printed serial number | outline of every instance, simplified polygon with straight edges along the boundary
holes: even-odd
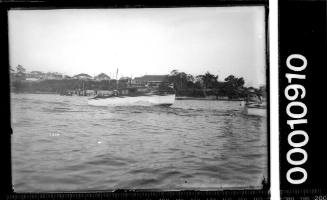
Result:
[[[315,195],[314,200],[327,200],[327,196],[316,196]]]
[[[288,170],[286,174],[287,181],[292,184],[300,184],[304,183],[307,179],[307,171],[301,166],[307,161],[308,157],[307,152],[302,148],[309,142],[309,137],[306,131],[297,129],[299,124],[307,124],[307,119],[305,118],[307,113],[307,106],[301,101],[306,95],[306,90],[304,86],[300,84],[295,84],[291,82],[294,80],[305,80],[307,76],[298,73],[301,72],[307,67],[307,61],[305,57],[299,54],[292,54],[287,58],[286,63],[287,67],[295,73],[286,73],[286,77],[288,81],[288,84],[284,91],[284,95],[289,102],[286,107],[286,114],[290,119],[286,121],[292,131],[288,134],[288,143],[292,148],[286,153],[287,162],[293,166],[293,167]],[[291,156],[294,154],[301,154],[302,159],[296,160]],[[301,174],[300,178],[292,178],[292,174],[296,174],[297,173]],[[295,61],[300,61],[301,65],[297,66],[293,65]],[[294,138],[303,138],[301,139],[294,140]],[[296,108],[297,112],[294,111]],[[302,110],[299,112],[297,111]]]

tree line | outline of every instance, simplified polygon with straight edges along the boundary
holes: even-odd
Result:
[[[207,72],[204,74],[195,76],[176,70],[170,72],[162,84],[168,83],[173,84],[177,96],[201,97],[216,96],[216,98],[223,97],[227,97],[230,99],[244,98],[250,89],[251,89],[265,97],[266,89],[263,85],[261,88],[244,87],[245,82],[243,77],[237,77],[233,75],[230,75],[223,80],[225,81],[219,81],[219,76]],[[37,92],[46,93],[62,93],[68,90],[113,90],[118,87],[123,88],[129,85],[128,81],[122,80],[116,81],[115,79],[99,81],[91,80],[65,79],[60,80],[43,80],[34,82],[30,81],[15,80],[11,82],[11,87],[13,92],[29,92],[33,93]],[[159,87],[165,87],[164,84]]]
[[[20,80],[12,81],[11,88],[13,92],[29,92],[33,93],[37,92],[44,93],[62,93],[68,90],[113,90],[117,88],[117,81],[113,79],[109,80],[104,80],[100,81],[90,80],[67,79],[66,79],[60,80],[48,80],[32,81],[28,81]],[[118,81],[118,87],[121,88],[126,87],[126,82],[122,81]]]
[[[173,83],[175,89],[178,96],[193,96],[197,97],[216,96],[216,98],[220,97],[228,97],[229,99],[233,99],[244,98],[248,93],[251,90],[262,95],[262,96],[266,96],[266,89],[264,85],[259,88],[247,87],[244,86],[245,82],[243,77],[237,77],[233,75],[230,75],[225,78],[224,81],[219,81],[219,76],[212,74],[209,71],[202,75],[193,76],[184,72],[179,72],[178,70],[174,70],[167,76],[167,81]]]

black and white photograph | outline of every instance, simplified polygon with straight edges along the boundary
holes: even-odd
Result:
[[[64,192],[134,190],[169,191],[195,190],[206,191],[268,188],[269,182],[269,109],[266,22],[265,6],[246,6],[135,8],[51,9],[12,9],[8,11],[8,25],[11,127],[12,183],[15,192]]]

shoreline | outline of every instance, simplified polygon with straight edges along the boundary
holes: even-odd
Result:
[[[179,96],[174,98],[176,99],[174,100],[198,100],[215,101],[243,101],[243,99],[235,99],[221,98],[215,99],[217,98],[207,97],[200,97],[184,96]],[[16,94],[54,94],[62,96],[70,96],[68,95],[60,95],[59,93],[53,92],[11,92],[9,93]],[[74,96],[80,96],[78,95],[71,95]]]
[[[175,100],[202,100],[217,101],[243,101],[243,99],[232,99],[220,98],[220,99],[204,97],[193,97],[182,96],[178,97],[175,97]]]
[[[183,96],[182,96],[175,97],[175,100],[193,100],[210,101],[243,101],[243,99],[235,99],[221,98],[215,99],[217,98],[207,97],[199,97]],[[70,96],[68,95],[60,95],[59,93],[53,92],[11,92],[9,93],[16,94],[56,94],[60,96]],[[74,96],[80,96],[78,95],[71,95]]]
[[[15,94],[58,94],[59,96],[59,93],[53,92],[15,92],[11,91],[10,93]]]

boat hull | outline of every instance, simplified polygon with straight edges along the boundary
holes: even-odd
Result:
[[[267,115],[267,109],[263,108],[250,107],[246,106],[244,108],[244,113],[247,115],[259,116],[266,117]]]
[[[151,106],[155,105],[164,106],[169,106],[173,104],[175,100],[175,94],[170,94],[166,95],[158,95],[138,96],[121,96],[117,97],[101,98],[97,98],[89,99],[88,102],[89,105],[98,106]]]
[[[247,115],[259,116],[266,117],[267,115],[267,110],[266,103],[264,102],[260,104],[255,104],[249,105],[245,103],[247,102],[243,101],[239,104],[243,107],[243,113]]]

